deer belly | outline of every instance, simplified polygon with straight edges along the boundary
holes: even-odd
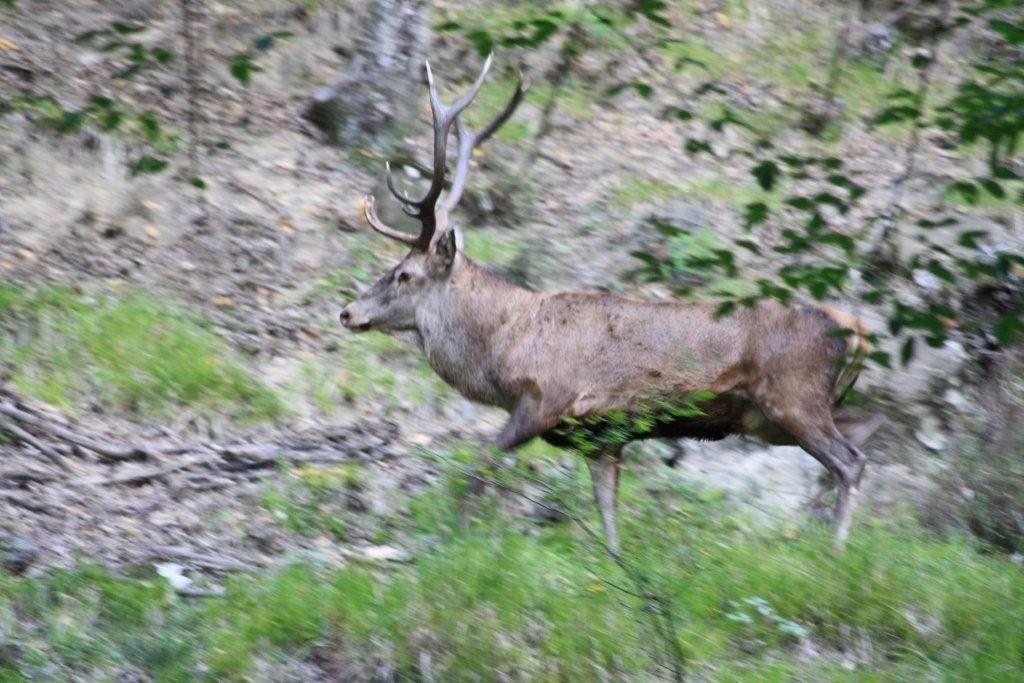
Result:
[[[691,405],[673,406],[669,404],[659,404],[660,409],[650,406],[628,410],[612,410],[583,418],[566,417],[553,429],[542,436],[545,440],[556,446],[575,448],[585,454],[608,448],[613,448],[632,441],[653,438],[693,438],[703,440],[719,440],[731,434],[741,433],[744,401],[736,396],[724,395],[699,403],[699,412]]]

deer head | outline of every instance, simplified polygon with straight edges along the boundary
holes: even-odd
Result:
[[[345,327],[356,331],[377,330],[394,334],[415,329],[417,311],[426,300],[442,293],[457,264],[462,241],[459,232],[450,222],[451,213],[461,199],[474,149],[493,135],[512,114],[526,93],[521,77],[511,99],[490,123],[479,132],[470,130],[459,117],[480,90],[491,64],[489,55],[472,87],[449,106],[440,101],[429,62],[426,66],[433,126],[433,163],[430,187],[421,199],[413,199],[395,187],[389,164],[387,168],[387,187],[403,206],[403,211],[421,221],[421,230],[417,236],[387,226],[378,217],[373,196],[365,197],[363,208],[366,221],[376,232],[411,246],[410,252],[401,262],[342,310],[340,320]],[[445,199],[438,205],[445,183],[448,134],[453,124],[456,130],[457,150],[454,175]]]

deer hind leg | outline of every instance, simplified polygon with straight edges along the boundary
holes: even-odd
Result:
[[[619,540],[615,520],[615,515],[619,482],[619,464],[621,453],[621,447],[606,450],[587,460],[588,467],[590,471],[594,496],[602,521],[602,526],[610,548],[617,553],[619,549]]]
[[[859,488],[867,457],[848,439],[839,431],[834,423],[827,401],[823,400],[809,408],[783,409],[764,406],[765,412],[774,422],[791,434],[797,443],[824,466],[832,474],[837,490],[837,498],[834,510],[836,547],[842,548],[848,536],[859,493]]]

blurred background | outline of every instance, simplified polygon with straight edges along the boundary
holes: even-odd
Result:
[[[1015,0],[709,0],[596,2],[371,0],[0,0],[0,681],[455,681],[1024,681],[1024,326],[1021,132],[1024,128],[1024,11]],[[874,350],[849,402],[885,414],[888,422],[869,444],[863,500],[847,550],[837,554],[820,516],[831,500],[817,463],[799,449],[743,441],[636,443],[627,450],[620,513],[622,557],[602,547],[582,459],[536,442],[499,467],[506,491],[488,493],[469,526],[460,523],[455,502],[473,464],[506,415],[461,398],[433,373],[416,348],[380,334],[347,335],[337,322],[339,309],[404,256],[403,249],[366,228],[361,197],[374,193],[386,222],[406,221],[382,184],[385,161],[412,192],[429,178],[430,131],[423,62],[428,57],[447,99],[465,89],[491,51],[495,66],[466,119],[478,126],[505,104],[520,72],[532,83],[522,107],[477,156],[458,214],[468,255],[535,289],[606,289],[643,297],[714,299],[726,310],[766,298],[824,301],[865,318],[875,334]]]

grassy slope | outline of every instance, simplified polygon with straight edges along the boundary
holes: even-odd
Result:
[[[14,386],[29,395],[68,409],[87,398],[116,412],[164,414],[172,406],[190,405],[207,410],[217,410],[245,418],[267,418],[282,415],[283,407],[275,395],[252,376],[226,342],[193,317],[168,304],[159,303],[140,292],[118,295],[86,296],[60,286],[32,290],[5,284],[0,285],[0,353],[9,365]]]
[[[384,671],[419,680],[427,660],[435,680],[649,680],[661,671],[653,658],[661,645],[642,602],[615,587],[632,585],[580,530],[570,523],[541,527],[485,508],[471,530],[458,530],[449,494],[461,482],[454,476],[408,503],[405,532],[424,550],[412,563],[381,569],[356,565],[332,571],[299,562],[269,573],[230,579],[225,597],[188,601],[173,597],[155,575],[118,578],[92,567],[35,579],[0,578],[0,628],[20,649],[21,674],[0,647],[0,680],[101,679],[117,671],[142,670],[162,681],[245,679],[289,661],[329,658],[350,677]],[[941,539],[895,523],[862,524],[844,554],[833,552],[827,531],[815,528],[753,532],[720,501],[655,477],[630,478],[623,518],[627,557],[671,604],[678,624],[674,634],[686,655],[690,672],[717,681],[845,680],[852,681],[1024,681],[1024,572],[1005,558],[981,554],[963,539]],[[583,488],[582,471],[578,481],[564,482],[569,493]]]

